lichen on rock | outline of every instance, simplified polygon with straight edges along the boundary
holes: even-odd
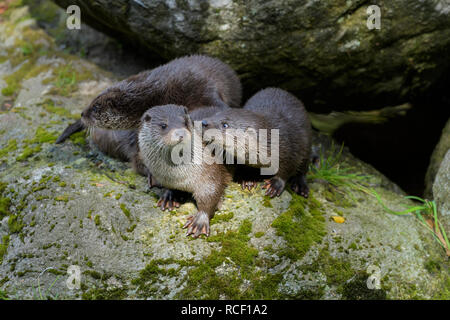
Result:
[[[14,87],[12,95],[1,95],[2,109],[0,116],[0,292],[13,298],[30,299],[50,298],[107,299],[305,299],[438,298],[449,294],[445,287],[449,280],[448,264],[441,249],[431,236],[413,216],[392,216],[385,212],[375,198],[359,190],[348,192],[325,181],[310,179],[311,197],[306,200],[287,190],[279,198],[267,199],[261,187],[244,192],[236,182],[227,187],[222,206],[212,221],[210,238],[187,238],[182,227],[187,216],[195,212],[195,205],[189,201],[175,211],[163,212],[156,206],[156,190],[147,191],[146,179],[134,173],[129,165],[107,157],[90,148],[84,133],[80,133],[59,146],[53,143],[56,137],[100,91],[118,79],[83,59],[58,51],[50,37],[42,33],[23,7],[10,9],[9,17],[0,23],[0,57],[8,57],[0,63],[0,86]],[[410,204],[396,186],[373,168],[357,159],[344,149],[340,165],[352,172],[370,176],[367,186],[374,189],[391,209],[400,209],[406,204]],[[81,273],[81,287],[72,291],[66,284],[70,266],[79,266]],[[371,275],[369,267],[379,267],[381,288],[374,291],[364,284]],[[325,156],[332,152],[331,139],[316,135],[314,144],[326,151]],[[29,56],[21,48],[24,35],[28,36],[29,48],[40,48]],[[335,223],[331,216],[345,216],[345,223]],[[14,81],[9,80],[22,66],[27,66]],[[36,295],[38,286],[47,296]]]

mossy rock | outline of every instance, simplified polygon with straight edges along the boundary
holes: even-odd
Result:
[[[432,86],[450,68],[446,53],[450,47],[450,4],[444,0],[406,1],[390,1],[338,0],[314,1],[290,0],[281,2],[260,0],[242,1],[202,1],[143,0],[139,1],[118,0],[113,2],[101,0],[53,0],[63,8],[75,4],[80,6],[84,21],[98,29],[145,49],[152,55],[167,60],[184,55],[201,52],[218,57],[229,63],[241,76],[248,96],[265,86],[277,86],[292,91],[308,103],[324,110],[341,110],[371,108],[400,104],[409,101]],[[381,12],[381,28],[368,30],[367,23],[369,16],[367,10],[370,5],[379,5]]]
[[[278,198],[267,200],[261,187],[251,191],[244,191],[234,182],[227,188],[221,209],[212,221],[210,238],[189,239],[182,228],[187,216],[195,212],[195,205],[189,201],[173,212],[163,212],[156,207],[157,190],[148,192],[145,178],[135,175],[128,165],[107,157],[91,149],[82,134],[60,145],[53,144],[55,138],[96,95],[116,79],[84,60],[58,51],[50,37],[44,35],[24,10],[10,9],[14,22],[7,19],[0,23],[0,56],[9,56],[0,65],[0,79],[13,76],[25,62],[29,71],[22,70],[15,80],[16,88],[13,96],[8,96],[11,106],[0,113],[0,149],[0,175],[0,297],[27,299],[55,298],[104,299],[173,299],[177,298],[214,299],[369,299],[448,298],[449,267],[443,250],[414,216],[395,216],[387,213],[373,196],[360,191],[331,186],[324,181],[310,180],[311,196],[306,200],[287,190]],[[395,185],[374,169],[344,151],[340,165],[352,172],[371,175],[367,187],[374,188],[389,208],[399,210],[410,203]],[[58,68],[70,65],[80,81],[69,83],[68,91],[51,89],[58,86]],[[80,268],[80,288],[69,289],[66,283],[72,265]],[[332,149],[330,139],[322,135],[314,137],[314,144],[328,152]],[[24,54],[20,47],[25,36],[33,48],[41,47],[36,56]],[[379,276],[380,289],[367,288],[367,278]],[[345,218],[345,222],[340,224],[331,219],[337,215]],[[86,67],[90,72],[88,77],[83,76]]]

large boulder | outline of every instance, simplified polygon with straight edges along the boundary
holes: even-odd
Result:
[[[445,229],[447,234],[450,235],[450,149],[448,149],[445,156],[442,160],[433,185],[433,197],[436,203],[438,211],[444,222]]]
[[[0,23],[0,88],[1,94],[0,132],[0,298],[73,298],[94,299],[253,298],[321,299],[448,298],[448,262],[441,247],[413,215],[397,216],[389,214],[367,190],[374,189],[391,210],[403,210],[405,205],[412,205],[395,185],[374,169],[345,151],[339,161],[340,173],[335,173],[341,186],[333,187],[324,179],[310,179],[311,195],[307,200],[287,191],[275,199],[267,199],[260,188],[248,193],[233,182],[226,190],[222,207],[213,220],[211,238],[188,239],[181,228],[187,216],[197,210],[191,201],[175,211],[163,212],[156,208],[156,191],[148,193],[145,179],[133,173],[128,165],[109,158],[90,148],[82,132],[62,145],[53,144],[58,135],[96,94],[117,80],[111,75],[84,60],[56,50],[53,39],[38,29],[24,7],[9,10]],[[314,145],[323,149],[329,157],[332,148],[328,137],[315,136]],[[355,174],[370,175],[364,192],[355,184],[361,176]],[[67,273],[80,270],[80,278]]]
[[[106,0],[53,0],[64,8],[74,4],[81,7],[81,20],[103,31],[147,49],[151,53],[166,60],[187,54],[201,52],[220,58],[232,65],[242,78],[248,95],[263,87],[274,85],[288,89],[316,107],[327,106],[329,110],[370,108],[403,103],[415,97],[436,82],[449,67],[448,51],[450,47],[450,4],[443,0],[400,0],[390,1],[340,0],[312,1],[296,0],[278,1],[255,0],[243,1],[221,0],[208,1],[200,0],[179,1],[169,0],[118,0],[113,2]],[[368,6],[376,4],[381,8],[381,29],[368,30]]]
[[[450,118],[446,124],[442,132],[440,139],[433,152],[430,159],[430,163],[427,170],[425,178],[425,197],[432,198],[433,187],[435,180],[437,174],[444,159],[446,155],[450,149]]]

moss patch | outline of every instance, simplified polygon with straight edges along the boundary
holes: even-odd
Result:
[[[41,126],[37,128],[35,134],[35,138],[23,140],[26,146],[20,155],[15,159],[18,161],[23,161],[42,150],[41,144],[46,143],[52,143],[56,141],[57,137],[57,133],[51,133],[44,128]]]
[[[326,232],[325,225],[325,220],[323,216],[323,212],[320,210],[321,206],[319,202],[315,200],[312,194],[306,199],[292,192],[292,199],[289,209],[280,215],[273,221],[272,225],[277,231],[277,235],[281,236],[289,243],[281,254],[286,256],[293,260],[297,260],[303,257],[313,244],[321,241]],[[310,210],[305,210],[306,206]]]
[[[16,139],[13,139],[9,140],[7,145],[3,147],[2,148],[0,151],[0,158],[2,158],[9,154],[9,153],[14,151],[17,150],[17,143]]]

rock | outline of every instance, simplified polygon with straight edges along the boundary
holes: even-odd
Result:
[[[404,103],[427,89],[440,78],[450,65],[445,53],[450,47],[450,4],[443,0],[386,1],[378,2],[381,10],[381,29],[367,29],[368,7],[373,4],[364,0],[314,1],[293,0],[285,1],[234,1],[228,0],[212,1],[194,0],[184,1],[162,0],[118,0],[113,2],[105,0],[53,0],[64,8],[74,4],[81,7],[82,20],[103,31],[147,49],[151,53],[167,60],[187,54],[201,52],[220,58],[229,63],[241,76],[248,96],[265,86],[280,86],[300,96],[318,109],[340,111],[379,107]]]
[[[433,184],[433,197],[436,203],[438,211],[442,218],[447,234],[450,235],[450,149],[448,149],[442,161]]]
[[[181,228],[187,216],[195,212],[195,205],[189,201],[173,212],[163,212],[156,208],[156,190],[147,191],[146,179],[133,173],[129,166],[91,150],[81,132],[60,146],[53,143],[58,135],[98,93],[118,79],[83,59],[58,51],[50,37],[37,28],[25,11],[15,24],[6,17],[0,22],[0,76],[3,95],[13,106],[1,109],[0,116],[0,297],[23,299],[67,298],[92,299],[173,299],[177,298],[246,299],[371,299],[448,298],[448,263],[440,246],[413,215],[397,216],[388,214],[369,192],[374,189],[389,208],[399,211],[411,204],[396,186],[373,168],[355,158],[345,149],[339,162],[340,173],[335,173],[342,183],[337,187],[310,172],[311,197],[307,200],[287,191],[275,199],[267,199],[260,187],[250,192],[244,191],[234,182],[227,188],[222,207],[212,221],[210,238],[188,239]],[[332,158],[333,147],[330,138],[318,134],[313,144],[324,151],[323,157]],[[369,278],[379,280],[380,288],[366,284]],[[357,183],[362,175],[369,175],[363,188]],[[344,223],[336,223],[332,216],[344,216]]]
[[[432,189],[435,182],[435,178],[443,160],[446,154],[450,148],[450,118],[446,124],[442,132],[441,137],[433,152],[431,156],[430,161],[425,178],[425,189],[424,193],[425,197],[430,198],[432,197]]]

